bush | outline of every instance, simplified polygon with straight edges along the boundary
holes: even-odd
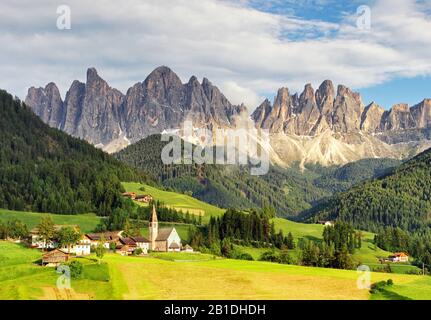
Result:
[[[276,253],[275,251],[265,251],[261,256],[259,260],[262,261],[276,262],[280,262],[280,258]]]
[[[83,270],[83,264],[80,262],[76,260],[74,260],[68,264],[70,271],[70,275],[72,279],[77,279],[81,277]]]
[[[280,263],[285,264],[293,264],[293,258],[292,258],[287,250],[282,250],[279,257]]]
[[[140,248],[136,248],[138,249],[134,250],[133,254],[136,256],[141,255],[143,254],[143,250]]]
[[[392,279],[388,279],[386,283],[388,287],[389,286],[392,286],[393,284],[393,280]]]
[[[115,242],[111,242],[109,245],[110,250],[115,253],[116,251],[116,243]]]
[[[392,285],[393,283],[394,282],[390,279],[386,282],[387,281],[382,281],[372,284],[370,290],[371,293],[376,293],[378,291],[383,291],[386,286],[388,285]],[[389,284],[390,283],[392,284]]]
[[[243,253],[238,254],[238,256],[236,258],[240,260],[245,260],[252,261],[254,260],[252,256],[248,253],[243,252]]]

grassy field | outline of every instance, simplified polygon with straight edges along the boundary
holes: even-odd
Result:
[[[61,297],[66,298],[66,293],[60,294],[56,288],[57,279],[61,276],[56,272],[54,268],[39,267],[38,262],[41,258],[42,254],[39,250],[26,248],[21,245],[2,241],[0,241],[0,299],[26,300],[37,299],[55,299]],[[94,261],[90,259],[78,259],[84,263],[84,271],[81,279],[72,281],[71,285],[72,289],[68,291],[68,296],[78,299],[99,299],[122,298],[113,292],[109,274],[108,264],[103,264],[99,265]]]
[[[225,210],[206,203],[194,198],[187,195],[182,194],[173,192],[165,191],[146,185],[138,183],[122,183],[127,192],[134,192],[138,194],[150,194],[156,200],[163,202],[167,206],[180,210],[184,212],[189,211],[190,214],[203,215],[203,221],[208,221],[210,216],[218,216],[223,214]],[[144,186],[145,191],[139,190]]]
[[[99,224],[101,218],[93,214],[69,215],[64,215],[43,213],[23,212],[0,209],[0,221],[4,221],[12,219],[18,219],[24,222],[30,229],[36,226],[40,221],[42,217],[47,216],[51,216],[55,224],[79,225],[82,232],[89,232],[93,231],[95,227]]]
[[[4,221],[15,218],[20,220],[27,224],[30,229],[36,226],[42,217],[47,215],[51,216],[56,224],[66,224],[79,225],[83,233],[92,232],[100,221],[101,218],[93,214],[75,215],[63,215],[42,213],[22,212],[0,209],[0,221]],[[322,240],[323,225],[316,224],[307,224],[299,223],[280,218],[273,219],[277,231],[281,229],[286,236],[288,232],[292,232],[295,239],[304,238],[312,240]],[[354,257],[358,262],[369,265],[372,270],[383,266],[377,262],[380,257],[388,257],[391,253],[375,247],[372,242],[374,235],[368,232],[363,232],[362,248],[356,251]],[[187,242],[189,229],[195,227],[190,225],[175,223],[160,223],[161,228],[170,227],[175,227],[181,238]],[[420,271],[417,267],[408,265],[390,264],[394,273],[405,273],[409,271]],[[253,259],[258,260],[262,253],[268,250],[264,248],[240,247],[241,251],[246,252],[252,255]],[[157,190],[165,195],[163,199],[167,199],[165,193],[176,195],[177,200],[189,196]],[[142,228],[141,232],[143,236],[148,236],[148,228]],[[192,198],[196,207],[204,203]],[[208,206],[212,207],[212,210],[222,210],[206,204]],[[212,215],[215,211],[210,211]],[[136,190],[140,187],[135,186]],[[294,256],[297,253],[293,252]]]
[[[82,279],[71,281],[72,290],[68,296],[59,294],[55,288],[58,275],[53,268],[41,267],[34,263],[41,258],[41,252],[0,240],[0,299],[53,299],[64,298],[95,299],[431,299],[431,277],[394,274],[371,273],[371,282],[392,279],[395,284],[385,292],[371,295],[367,289],[357,289],[358,272],[354,271],[301,267],[260,262],[253,262],[223,259],[215,259],[210,255],[191,253],[155,253],[148,257],[124,257],[114,254],[106,254],[101,265],[96,264],[91,258],[78,259],[85,264]]]
[[[322,235],[324,226],[319,224],[307,224],[299,223],[280,218],[276,218],[272,220],[274,222],[276,231],[281,229],[286,236],[290,231],[295,239],[303,238],[311,240],[322,240]],[[373,244],[374,234],[368,232],[362,231],[363,236],[362,241],[362,247],[354,253],[353,257],[357,262],[368,265],[373,270],[383,266],[378,262],[380,257],[387,257],[393,253],[380,249]],[[417,267],[409,265],[392,263],[391,267],[394,273],[405,273],[409,271],[420,271]],[[267,249],[260,249],[246,250],[242,250],[250,253],[254,258],[266,250]]]

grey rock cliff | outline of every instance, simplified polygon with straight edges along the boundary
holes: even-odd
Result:
[[[91,68],[87,70],[87,78],[85,84],[75,80],[66,94],[65,101],[61,100],[60,94],[55,84],[51,83],[44,88],[30,88],[25,103],[45,122],[74,136],[82,138],[96,145],[106,145],[119,139],[135,142],[151,134],[160,133],[168,129],[178,129],[184,121],[189,120],[197,127],[231,127],[235,125],[235,118],[247,111],[244,105],[235,106],[205,77],[201,84],[196,77],[192,76],[188,83],[183,84],[178,76],[168,67],[163,66],[156,69],[142,82],[136,84],[129,89],[125,95],[116,89],[109,86],[107,82],[100,77],[95,69]]]

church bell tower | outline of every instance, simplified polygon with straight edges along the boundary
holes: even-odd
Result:
[[[149,241],[151,242],[151,246],[150,248],[151,250],[155,250],[156,245],[155,244],[156,238],[157,240],[158,230],[158,223],[156,210],[154,205],[153,204],[152,212],[150,216],[149,225]]]

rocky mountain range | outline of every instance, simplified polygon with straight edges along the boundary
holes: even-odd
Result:
[[[365,106],[359,94],[340,84],[336,91],[331,80],[326,80],[316,90],[308,83],[301,94],[295,93],[291,94],[288,88],[280,88],[272,104],[267,98],[253,113],[249,121],[258,128],[269,129],[271,136],[271,154],[274,162],[285,165],[295,162],[306,163],[319,163],[323,165],[342,164],[365,158],[404,158],[415,154],[431,146],[431,99],[426,99],[411,108],[406,104],[398,104],[387,110],[375,103]],[[73,82],[63,101],[56,85],[50,82],[45,88],[29,88],[25,103],[46,123],[70,134],[84,139],[108,152],[113,152],[152,134],[161,133],[166,130],[179,128],[184,121],[189,120],[197,127],[236,127],[244,124],[237,119],[247,117],[247,108],[243,105],[234,105],[205,77],[201,83],[194,75],[187,83],[182,83],[179,77],[168,67],[158,67],[143,81],[134,85],[124,94],[108,85],[93,68],[88,69],[86,83]]]
[[[431,124],[431,99],[426,99],[411,108],[406,104],[398,104],[387,110],[373,102],[367,106],[363,104],[360,94],[340,84],[336,92],[333,83],[329,80],[325,80],[316,91],[308,83],[300,95],[290,93],[288,88],[280,88],[273,104],[269,100],[265,100],[252,114],[252,118],[258,128],[268,129],[271,133],[271,144],[276,153],[283,162],[320,163],[324,165],[339,164],[358,160],[364,158],[379,158],[383,157],[402,158],[413,155],[431,146],[430,140]]]
[[[100,77],[94,68],[87,69],[86,84],[75,80],[66,94],[64,102],[55,83],[50,83],[44,88],[29,88],[25,102],[43,121],[51,126],[62,130],[76,137],[80,137],[109,152],[116,151],[147,136],[171,129],[178,129],[184,121],[189,120],[196,126],[209,128],[216,127],[235,127],[235,117],[246,110],[243,105],[235,106],[230,103],[217,87],[213,86],[209,80],[204,78],[201,84],[194,75],[187,83],[183,84],[178,76],[170,69],[166,67],[158,67],[143,82],[134,84],[125,95],[118,90],[110,87],[107,82]]]

